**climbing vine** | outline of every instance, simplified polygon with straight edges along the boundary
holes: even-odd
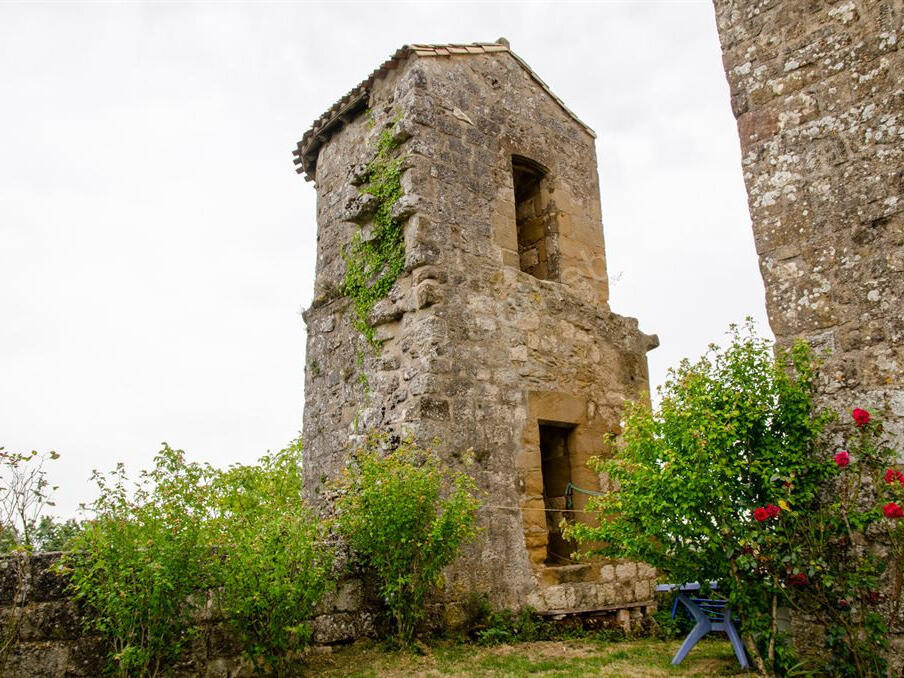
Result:
[[[365,239],[359,227],[344,253],[346,271],[342,286],[342,293],[353,301],[355,316],[355,325],[371,345],[378,346],[374,327],[368,323],[368,317],[375,304],[385,297],[404,269],[404,255],[403,220],[393,216],[393,207],[402,195],[401,176],[404,157],[396,153],[401,142],[394,136],[394,125],[380,134],[377,141],[375,156],[367,166],[361,192],[375,197],[377,202],[373,220],[373,230],[369,238]]]

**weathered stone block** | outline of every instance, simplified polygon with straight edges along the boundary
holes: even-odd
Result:
[[[637,576],[637,568],[635,562],[624,562],[616,564],[615,568],[616,579],[620,582],[633,581]]]

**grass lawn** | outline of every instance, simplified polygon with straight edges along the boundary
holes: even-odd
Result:
[[[680,667],[671,667],[670,662],[681,641],[639,640],[610,642],[583,640],[542,641],[486,647],[467,644],[443,643],[430,646],[424,655],[385,650],[375,643],[362,642],[325,654],[311,656],[304,670],[309,675],[338,677],[415,676],[423,677],[444,676],[520,676],[537,675],[555,677],[614,676],[628,677],[753,675],[741,671],[728,642],[719,639],[705,640],[698,644]]]

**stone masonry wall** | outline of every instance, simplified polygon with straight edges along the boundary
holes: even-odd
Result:
[[[587,457],[604,451],[603,435],[617,432],[624,400],[647,397],[648,381],[645,354],[657,341],[638,330],[637,321],[609,311],[594,142],[589,133],[541,90],[512,56],[506,54],[411,59],[372,86],[368,116],[359,115],[323,144],[317,161],[318,223],[318,265],[315,302],[305,315],[308,328],[305,424],[305,475],[315,501],[343,466],[346,443],[371,426],[414,435],[422,443],[438,438],[445,461],[472,474],[486,495],[481,538],[447,574],[448,614],[456,615],[456,602],[482,590],[497,606],[516,607],[529,604],[542,611],[652,606],[653,569],[634,563],[588,563],[558,568],[546,566],[547,532],[540,463],[538,422],[551,421],[574,427],[571,442],[573,482],[597,490],[601,480],[586,468]],[[406,274],[371,316],[384,347],[377,352],[367,348],[350,322],[349,303],[338,294],[344,268],[341,251],[359,225],[368,228],[368,199],[360,194],[355,180],[372,155],[377,135],[401,117],[397,130],[407,162],[399,213],[406,217]],[[525,156],[547,168],[545,199],[554,215],[559,280],[540,280],[519,269],[511,155]],[[467,463],[461,453],[472,448],[474,461]]]
[[[904,52],[899,44],[904,34],[904,0],[776,0],[714,0],[717,22],[742,149],[744,174],[771,326],[781,344],[803,336],[826,355],[820,388],[822,403],[847,417],[854,406],[882,413],[893,444],[904,453],[904,80]],[[904,636],[895,638],[900,658],[904,658]]]
[[[828,354],[822,391],[826,403],[846,415],[854,405],[888,410],[887,422],[904,450],[904,153],[904,52],[899,48],[904,20],[904,3],[900,0],[825,2],[715,0],[715,4],[725,66],[742,147],[744,173],[771,326],[781,343],[802,335]]]
[[[66,587],[66,579],[55,570],[61,553],[44,553],[25,558],[24,577],[19,577],[16,559],[0,556],[0,639],[5,641],[11,628],[17,627],[17,639],[5,666],[0,665],[0,676],[38,678],[58,678],[95,677],[103,674],[107,648],[100,637],[87,634],[84,629],[84,613],[69,596]],[[175,674],[178,678],[249,678],[256,674],[240,656],[240,648],[223,618],[218,616],[212,597],[207,595],[205,605],[197,611],[203,624],[200,636],[187,653]],[[314,643],[320,645],[339,643],[374,634],[377,609],[361,580],[356,578],[344,578],[339,581],[335,590],[323,600],[314,619]]]

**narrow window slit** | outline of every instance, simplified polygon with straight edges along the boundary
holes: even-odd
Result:
[[[518,156],[512,156],[512,166],[519,259],[521,270],[539,279],[550,280],[558,280],[557,262],[558,258],[555,211],[549,197],[548,173],[542,166],[531,160]]]

